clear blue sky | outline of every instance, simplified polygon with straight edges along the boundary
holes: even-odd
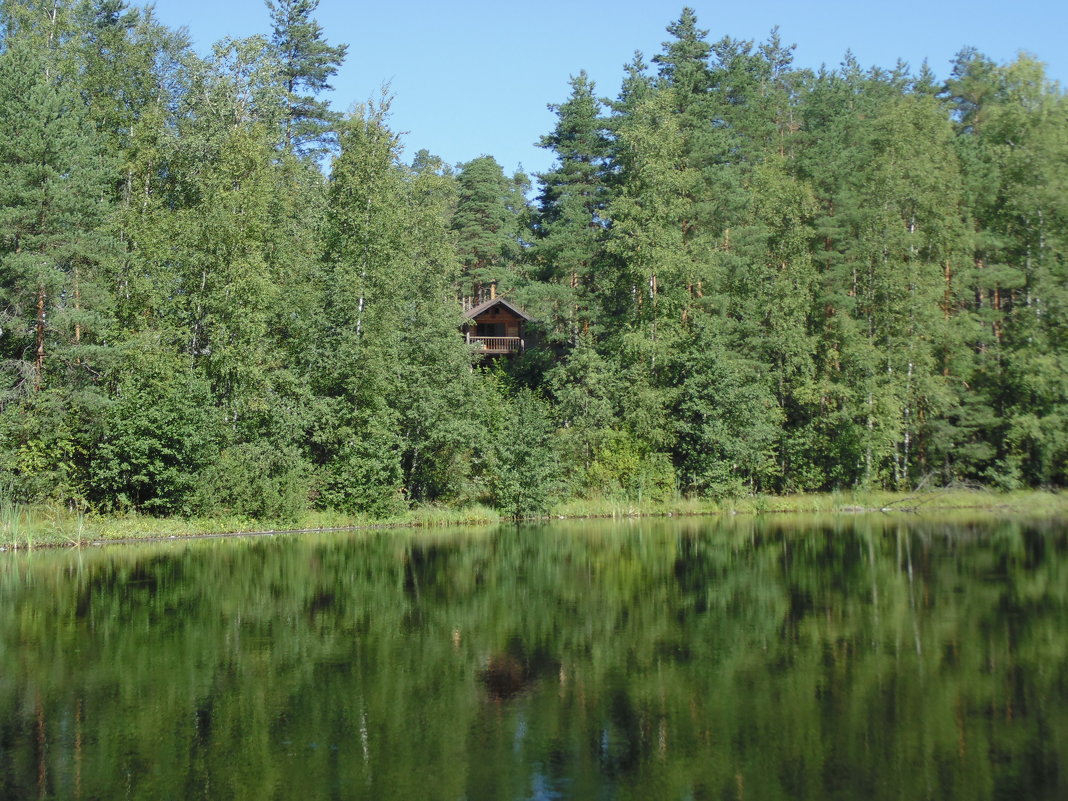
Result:
[[[424,147],[452,164],[491,154],[510,172],[521,164],[529,173],[547,169],[553,156],[532,144],[555,123],[546,105],[566,100],[569,76],[586,69],[601,96],[616,96],[625,65],[639,49],[650,59],[668,37],[665,30],[687,2],[656,0],[537,0],[527,3],[481,0],[456,3],[416,0],[364,3],[322,0],[316,15],[330,44],[348,43],[350,54],[335,81],[331,101],[340,111],[378,95],[379,86],[388,82],[394,95],[392,127],[404,133],[407,158]],[[712,42],[722,37],[762,40],[778,24],[784,44],[796,43],[795,62],[799,67],[837,66],[850,48],[863,66],[893,67],[899,57],[917,69],[925,57],[939,78],[947,76],[952,55],[970,44],[1000,63],[1025,50],[1047,63],[1047,76],[1068,85],[1068,0],[852,0],[767,0],[751,3],[690,1]],[[171,27],[185,26],[201,53],[221,38],[270,33],[269,16],[262,0],[157,0],[157,18]]]

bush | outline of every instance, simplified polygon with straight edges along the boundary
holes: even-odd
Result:
[[[215,461],[218,453],[216,415],[206,383],[192,375],[168,375],[156,374],[139,383],[135,379],[119,387],[116,399],[106,414],[103,434],[91,452],[88,469],[88,483],[93,501],[104,510],[135,509],[156,514],[191,513],[202,471]]]
[[[311,483],[311,467],[293,446],[277,447],[265,441],[238,444],[224,450],[215,464],[206,470],[196,496],[198,508],[209,513],[227,512],[261,520],[296,521],[306,511]]]
[[[493,505],[505,514],[516,518],[531,517],[544,513],[554,501],[559,485],[559,464],[553,448],[553,431],[546,405],[529,390],[521,389],[516,395],[508,400],[503,411],[503,419],[488,454],[487,464],[488,480]]]
[[[676,495],[676,475],[669,456],[664,453],[647,451],[635,438],[625,431],[614,431],[607,435],[605,443],[597,450],[595,459],[586,474],[587,489],[603,496],[636,501],[664,501]]]

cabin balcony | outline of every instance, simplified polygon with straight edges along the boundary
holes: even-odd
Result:
[[[494,297],[476,306],[464,311],[464,321],[461,328],[467,342],[476,356],[485,359],[492,359],[496,357],[511,357],[524,352],[526,347],[525,326],[531,319],[526,313],[502,297]]]
[[[479,352],[486,354],[498,354],[521,353],[524,348],[523,338],[516,336],[481,336],[467,333],[467,342]]]

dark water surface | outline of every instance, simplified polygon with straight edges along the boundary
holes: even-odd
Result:
[[[568,524],[437,533],[385,532],[201,541],[0,556],[0,799],[494,799],[1068,799],[1068,528],[1062,523],[963,523],[882,516],[866,518]]]

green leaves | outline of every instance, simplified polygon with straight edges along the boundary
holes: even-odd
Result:
[[[525,175],[518,173],[508,180],[500,166],[492,156],[482,156],[462,165],[457,179],[458,191],[457,203],[451,226],[456,235],[462,265],[461,294],[474,305],[490,298],[490,285],[496,285],[496,292],[505,293],[516,286],[516,264],[522,249],[522,238],[526,222]]]
[[[87,496],[98,508],[111,511],[138,509],[158,514],[187,514],[204,507],[196,501],[205,470],[214,464],[219,454],[218,441],[222,420],[215,410],[210,391],[203,379],[166,353],[148,351],[133,355],[123,377],[119,381],[103,421],[103,428],[90,454],[87,469]]]
[[[706,323],[696,329],[683,360],[683,383],[674,416],[679,436],[678,451],[683,485],[687,490],[703,495],[728,496],[765,491],[775,486],[782,473],[777,450],[785,417],[772,391],[773,383],[761,363],[742,358],[726,349]]]
[[[493,502],[512,515],[536,514],[561,493],[650,498],[680,491],[714,495],[979,480],[1010,486],[1067,482],[1068,365],[1068,102],[1030,57],[1002,65],[965,50],[943,88],[928,71],[864,69],[849,55],[838,70],[800,70],[776,29],[762,42],[707,38],[692,9],[684,8],[651,68],[636,54],[615,102],[599,99],[587,74],[578,72],[541,143],[556,156],[531,205],[526,175],[508,176],[489,154],[452,167],[423,150],[407,165],[384,98],[343,120],[319,99],[346,52],[326,43],[313,0],[269,1],[272,35],[219,42],[206,58],[191,53],[186,38],[118,0],[42,6],[29,0],[0,6],[5,33],[0,60],[0,475],[21,497],[88,498],[99,508],[185,513],[201,509],[292,519],[307,503],[384,516],[413,503]],[[460,307],[504,294],[533,314],[523,356],[477,365],[459,333]],[[326,180],[319,158],[337,149]]]
[[[553,447],[551,422],[547,406],[529,390],[521,389],[515,395],[505,399],[499,411],[500,416],[493,427],[486,431],[487,440],[484,445],[488,455],[485,467],[492,500],[495,506],[510,516],[522,518],[543,514],[550,506],[561,482],[560,467]]]
[[[51,361],[54,350],[80,346],[96,317],[82,313],[82,296],[91,297],[96,263],[106,255],[110,242],[102,227],[110,211],[107,187],[109,162],[98,139],[87,125],[81,100],[70,87],[48,77],[45,63],[22,39],[9,40],[0,58],[0,123],[7,133],[0,144],[0,266],[3,270],[0,298],[8,322],[0,336],[0,348],[7,359],[34,362],[34,385],[43,385],[46,366],[63,372],[63,364]],[[106,309],[107,299],[96,291],[98,310]]]

